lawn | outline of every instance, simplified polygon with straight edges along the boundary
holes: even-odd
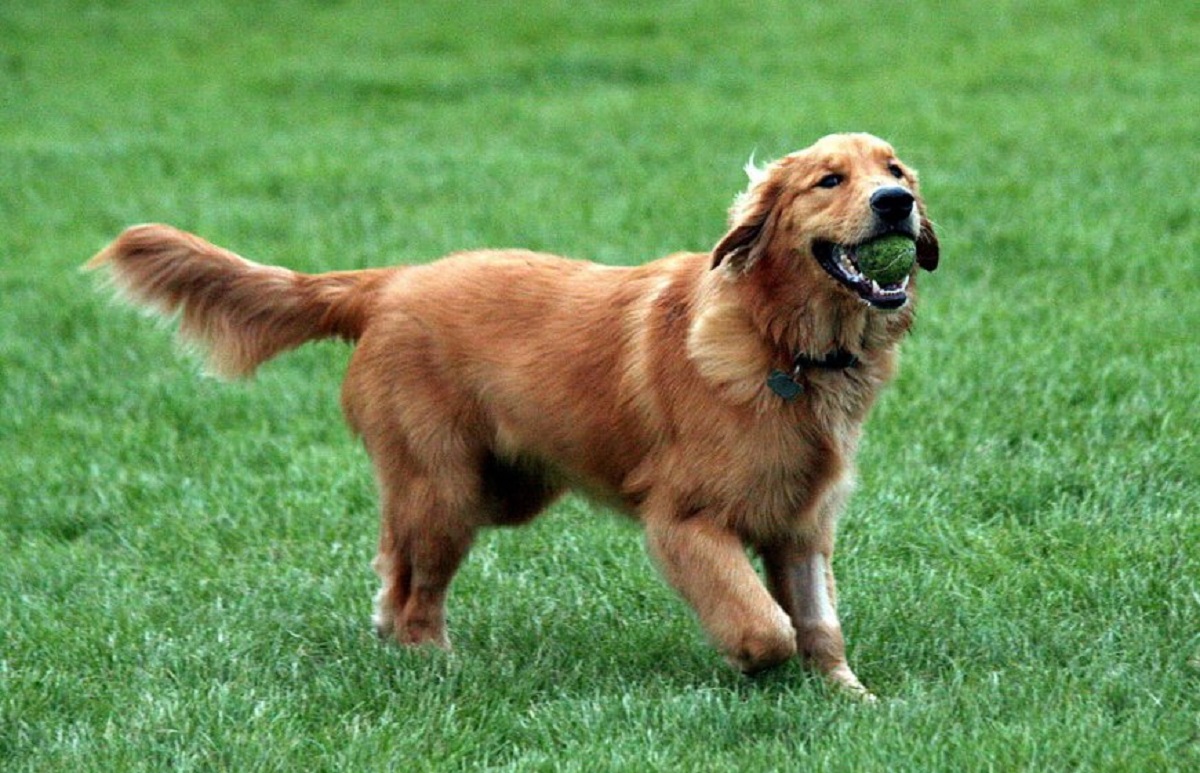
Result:
[[[1200,769],[1200,142],[1200,7],[1193,2],[671,3],[29,2],[0,7],[0,769],[11,771],[498,770],[1160,771]],[[881,701],[865,707],[831,690],[796,663],[751,680],[729,671],[645,556],[636,527],[571,497],[528,529],[487,532],[455,581],[449,608],[454,654],[415,654],[377,643],[369,629],[376,512],[367,458],[342,424],[337,397],[348,348],[315,344],[270,363],[252,383],[218,383],[175,347],[168,330],[114,304],[78,266],[129,223],[169,221],[257,260],[313,271],[420,262],[466,246],[525,246],[616,264],[714,245],[748,157],[773,158],[835,130],[881,134],[917,169],[942,241],[942,268],[925,279],[916,332],[905,344],[902,373],[873,412],[860,457],[861,485],[842,523],[837,566],[851,663]]]

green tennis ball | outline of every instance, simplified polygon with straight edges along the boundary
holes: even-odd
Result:
[[[916,257],[916,248],[914,240],[905,236],[892,234],[885,236],[859,246],[855,251],[855,259],[861,272],[882,286],[898,283],[910,274]]]

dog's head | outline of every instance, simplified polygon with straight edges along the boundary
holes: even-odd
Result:
[[[889,144],[868,134],[839,134],[826,137],[761,169],[747,164],[751,182],[747,190],[738,196],[732,208],[730,229],[712,251],[712,267],[734,272],[750,271],[765,255],[777,263],[791,263],[790,268],[880,310],[898,309],[907,303],[910,274],[898,282],[882,285],[863,275],[856,261],[856,248],[883,235],[898,234],[915,239],[917,266],[933,272],[939,261],[938,241],[921,199],[915,171],[903,164]]]

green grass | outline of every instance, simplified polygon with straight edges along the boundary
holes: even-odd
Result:
[[[0,7],[0,762],[4,771],[245,770],[1194,770],[1200,767],[1200,350],[1200,194],[1196,129],[1200,15],[1195,3],[754,3],[407,3],[167,3],[163,2],[9,2]],[[917,330],[905,346],[903,372],[873,414],[861,456],[862,484],[843,522],[838,567],[852,664],[882,699],[874,708],[848,702],[795,664],[751,681],[728,671],[644,557],[637,529],[573,498],[527,530],[489,532],[464,566],[449,603],[455,655],[417,655],[378,645],[368,631],[376,505],[365,456],[342,426],[336,399],[347,350],[315,345],[274,362],[250,385],[206,381],[160,327],[113,306],[76,267],[130,222],[171,221],[256,259],[310,271],[427,260],[460,247],[519,245],[623,264],[715,244],[748,154],[769,158],[846,128],[887,136],[918,169],[943,241],[943,268],[926,279]]]

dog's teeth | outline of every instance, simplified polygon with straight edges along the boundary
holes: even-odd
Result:
[[[877,295],[898,295],[904,293],[909,283],[909,277],[904,277],[899,283],[894,286],[885,287],[881,285],[875,280],[869,280],[869,286],[872,292]]]

